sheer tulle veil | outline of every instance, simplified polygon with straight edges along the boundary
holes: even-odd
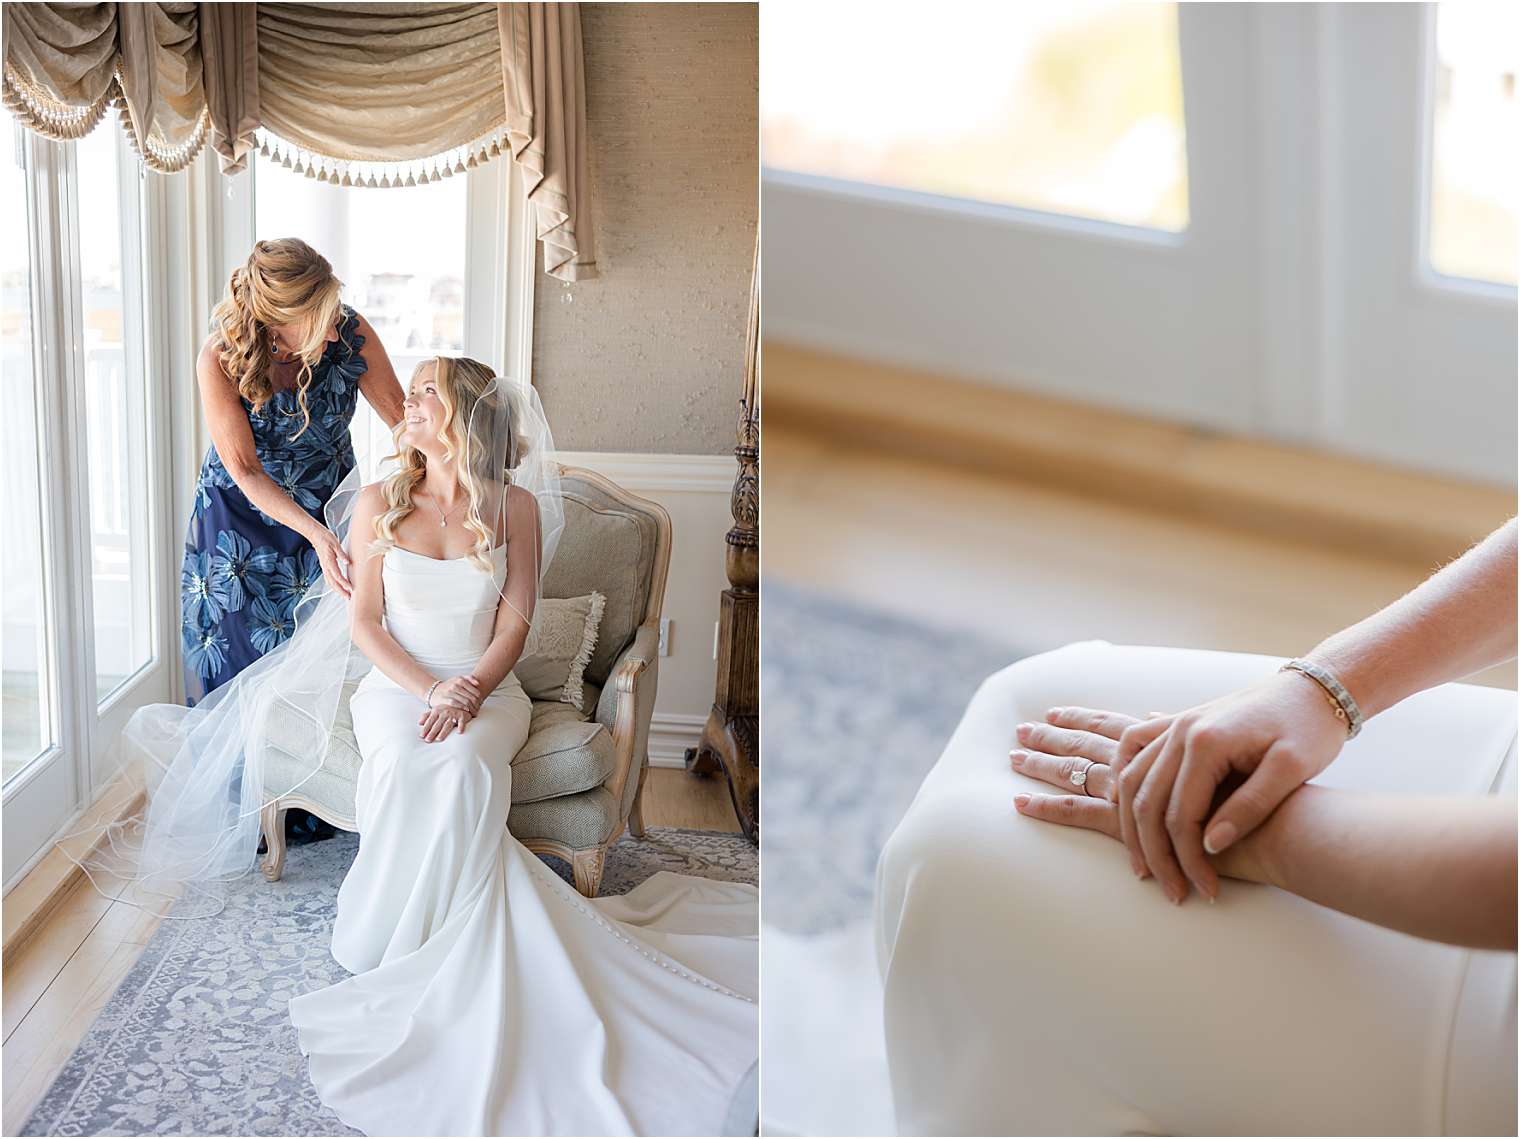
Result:
[[[347,685],[366,674],[372,666],[351,640],[349,600],[319,577],[295,606],[292,636],[191,708],[167,703],[139,708],[108,752],[110,767],[140,773],[146,796],[144,808],[110,824],[84,854],[72,853],[94,828],[78,829],[58,839],[60,849],[83,869],[96,889],[116,899],[177,919],[210,915],[224,908],[228,884],[256,869],[263,806],[298,789],[320,770]],[[524,655],[533,650],[540,585],[565,523],[558,464],[540,400],[531,386],[499,376],[474,386],[448,356],[431,360],[439,376],[452,375],[453,407],[443,429],[462,484],[473,489],[466,517],[478,543],[469,556],[485,572],[494,572],[504,602],[531,626]],[[367,550],[379,552],[375,535],[353,535],[349,526],[361,484],[356,467],[325,504],[325,520],[355,564]],[[532,581],[510,581],[494,566],[486,536],[504,534],[507,542],[536,540],[537,570]],[[515,533],[508,526],[509,487],[530,493],[536,504],[537,534]],[[400,467],[400,446],[380,467],[381,483]]]

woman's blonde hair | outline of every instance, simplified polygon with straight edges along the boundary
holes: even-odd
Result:
[[[311,424],[306,395],[315,365],[325,352],[327,331],[339,319],[341,284],[328,261],[298,237],[257,241],[246,262],[231,273],[226,293],[211,313],[217,329],[218,358],[225,373],[235,382],[240,393],[258,412],[275,392],[268,375],[272,360],[271,326],[292,324],[305,328],[304,339],[295,348],[303,363],[295,391],[304,422],[295,439]]]
[[[502,494],[508,493],[509,471],[519,465],[526,449],[514,403],[500,384],[487,395],[487,389],[497,375],[488,365],[467,357],[434,356],[417,364],[411,379],[415,383],[425,369],[434,369],[434,382],[445,413],[439,434],[447,461],[456,461],[458,478],[468,497],[464,524],[477,538],[467,557],[484,572],[491,572],[495,535],[485,518],[497,504],[487,500],[492,488],[499,487]],[[387,458],[399,459],[398,468],[381,483],[386,510],[375,518],[376,537],[369,550],[378,553],[394,545],[397,526],[416,508],[411,495],[425,477],[428,459],[424,453],[400,440],[406,426],[404,417],[392,431],[397,451]],[[502,414],[507,416],[505,453],[489,439],[469,440],[467,436],[477,405],[485,398],[492,403],[482,408],[477,430],[495,430]]]

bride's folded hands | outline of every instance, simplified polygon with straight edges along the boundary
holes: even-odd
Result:
[[[1040,820],[1097,831],[1123,842],[1120,808],[1115,800],[1116,764],[1124,736],[1133,729],[1165,729],[1175,718],[1157,715],[1145,720],[1120,713],[1080,708],[1052,708],[1045,721],[1020,724],[1017,731],[1018,745],[1009,752],[1012,769],[1056,788],[1059,794],[1021,792],[1014,799],[1020,813]],[[1211,872],[1228,877],[1260,882],[1270,880],[1257,855],[1262,842],[1249,838],[1210,858]],[[1240,784],[1239,777],[1229,778],[1222,787],[1226,795]]]
[[[468,724],[474,717],[474,713],[471,709],[451,706],[435,707],[425,710],[419,718],[420,737],[427,742],[436,742],[443,739],[452,731],[456,729],[462,733]]]
[[[479,681],[472,673],[441,679],[432,693],[429,703],[432,708],[449,706],[477,714],[483,697]]]
[[[1424,938],[1475,948],[1514,950],[1516,943],[1516,807],[1512,795],[1414,795],[1338,790],[1305,783],[1290,791],[1254,829],[1219,853],[1208,855],[1211,874],[1266,884],[1373,923]],[[1014,770],[1050,786],[1053,793],[1022,791],[1014,797],[1018,812],[1034,819],[1092,830],[1122,842],[1121,806],[1113,800],[1115,762],[1131,732],[1172,724],[1172,716],[1142,720],[1116,713],[1066,708],[1049,710],[1046,723],[1020,724],[1010,762]],[[1214,790],[1214,802],[1228,802],[1251,782],[1240,771],[1230,771]]]
[[[1171,902],[1181,903],[1190,884],[1208,899],[1217,896],[1218,882],[1208,854],[1219,853],[1260,824],[1293,790],[1324,770],[1337,757],[1347,737],[1344,723],[1337,719],[1318,684],[1301,673],[1275,672],[1257,683],[1182,712],[1131,724],[1116,743],[1114,788],[1109,795],[1117,804],[1120,832],[1138,878],[1154,873]],[[1217,792],[1227,779],[1240,785],[1236,794],[1222,797]],[[1056,710],[1081,715],[1081,709]]]

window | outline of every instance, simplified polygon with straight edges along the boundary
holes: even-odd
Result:
[[[964,20],[910,18],[903,8],[790,4],[762,5],[762,154],[768,167],[1173,231],[1188,227],[1188,196],[1176,4],[1088,2],[1056,5],[979,5],[971,29]]]
[[[137,169],[122,169],[123,159],[136,163],[120,146],[119,131],[111,123],[74,143],[79,195],[78,223],[81,291],[81,338],[89,488],[90,560],[95,638],[95,690],[102,701],[153,657],[151,623],[153,608],[149,573],[146,454],[148,443],[145,407],[137,261],[123,256],[130,250],[123,237],[138,238]]]
[[[404,389],[416,364],[428,355],[465,353],[464,331],[467,232],[466,175],[414,187],[383,188],[341,187],[293,173],[279,164],[266,161],[257,163],[255,197],[255,238],[301,237],[329,260],[344,285],[344,299],[368,319],[382,340]],[[391,432],[362,399],[352,430],[358,466],[364,479],[374,476],[380,459],[391,452]]]
[[[4,864],[10,885],[74,813],[95,798],[127,758],[111,747],[123,723],[139,706],[177,699],[178,655],[162,650],[177,605],[162,596],[179,571],[161,523],[168,511],[171,448],[164,445],[171,393],[165,368],[148,368],[150,341],[161,354],[165,303],[147,290],[148,267],[157,255],[148,218],[163,219],[169,178],[144,179],[122,131],[111,120],[77,141],[51,141],[31,133],[0,114],[0,180],[13,222],[0,240],[0,343],[9,402],[0,435],[6,483],[3,517]]]
[[[56,743],[51,710],[48,609],[44,575],[42,518],[39,510],[38,379],[34,356],[35,326],[30,241],[33,220],[27,193],[26,147],[11,115],[0,113],[0,183],[12,223],[0,228],[0,353],[8,398],[7,415],[0,417],[6,506],[3,515],[3,626],[3,778],[6,783]]]
[[[1441,4],[1437,6],[1430,161],[1429,260],[1435,271],[1448,275],[1515,285],[1517,248],[1516,196],[1520,193],[1520,150],[1513,142],[1520,134],[1520,105],[1516,93],[1516,74],[1520,67],[1520,11],[1512,6]]]

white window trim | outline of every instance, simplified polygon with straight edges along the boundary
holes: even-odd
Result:
[[[55,744],[7,784],[3,792],[5,889],[9,890],[75,822],[116,774],[113,744],[130,713],[144,704],[174,699],[178,665],[177,606],[164,603],[166,591],[177,591],[178,562],[164,524],[169,498],[168,473],[151,461],[165,436],[169,385],[161,367],[162,333],[152,289],[145,287],[155,257],[160,191],[153,180],[130,177],[138,162],[120,131],[108,123],[122,172],[119,197],[124,241],[122,268],[123,329],[130,383],[142,382],[146,410],[141,445],[146,461],[146,534],[133,533],[147,556],[133,565],[147,572],[146,592],[154,605],[147,620],[149,659],[102,701],[96,701],[91,529],[82,330],[75,301],[81,294],[77,220],[79,207],[73,147],[24,132],[31,177],[28,184],[34,311],[34,382],[37,387],[43,611],[47,636],[44,661]],[[136,257],[130,231],[140,224],[143,259]]]
[[[1181,5],[1178,11],[1190,196],[1188,228],[1181,234],[762,170],[768,338],[1217,429],[1504,485],[1515,483],[1515,288],[1442,276],[1430,267],[1427,253],[1432,14],[1429,5]]]

